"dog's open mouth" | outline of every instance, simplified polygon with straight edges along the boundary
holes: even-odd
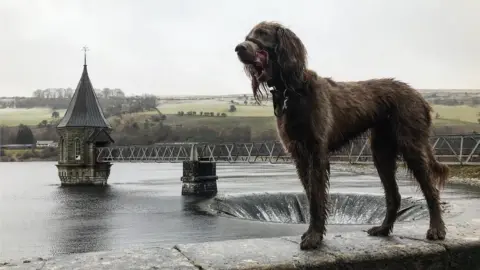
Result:
[[[267,51],[262,50],[255,52],[255,59],[253,65],[255,69],[256,73],[255,75],[258,81],[263,82],[267,81],[269,77],[267,70],[268,64],[268,58],[269,56]]]

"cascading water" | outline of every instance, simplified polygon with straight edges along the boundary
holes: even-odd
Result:
[[[309,223],[309,209],[305,193],[276,193],[272,194],[266,193],[263,194],[234,195],[214,198],[213,202],[209,206],[209,212],[213,212],[219,215],[266,222],[287,223]],[[329,215],[328,224],[377,224],[382,222],[385,215],[386,209],[385,198],[381,196],[358,194],[338,194],[332,193],[329,199]],[[403,198],[401,204],[401,209],[404,209],[403,213],[398,217],[397,221],[410,221],[428,218],[429,216],[428,209],[424,200],[415,200],[408,198]]]

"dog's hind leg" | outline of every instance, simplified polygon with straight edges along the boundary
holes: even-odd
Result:
[[[386,202],[386,215],[381,225],[373,227],[367,231],[368,234],[374,236],[387,236],[392,232],[397,216],[397,211],[399,210],[401,203],[401,197],[395,176],[397,166],[396,162],[398,150],[396,141],[392,129],[387,122],[376,127],[372,130],[371,150],[372,148],[373,159],[384,189]]]

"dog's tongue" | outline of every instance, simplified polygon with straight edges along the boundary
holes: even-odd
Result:
[[[266,51],[262,50],[256,52],[256,62],[260,63],[263,66],[261,67],[265,67],[268,61],[268,53]]]

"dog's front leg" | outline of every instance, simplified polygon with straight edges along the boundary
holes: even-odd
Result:
[[[310,222],[307,232],[303,235],[300,247],[303,250],[314,249],[320,246],[326,231],[325,225],[328,214],[327,199],[328,201],[328,175],[327,171],[329,168],[328,157],[326,154],[326,147],[322,144],[317,143],[311,147],[311,154],[309,158],[309,173],[308,178],[309,188],[307,192],[309,192]]]
[[[289,151],[291,154],[296,168],[297,174],[304,189],[307,199],[307,203],[310,203],[309,172],[310,162],[309,158],[310,154],[309,153],[309,149],[307,145],[301,142],[291,142],[290,145]],[[302,241],[306,235],[307,235],[309,231],[307,231],[301,237]]]

